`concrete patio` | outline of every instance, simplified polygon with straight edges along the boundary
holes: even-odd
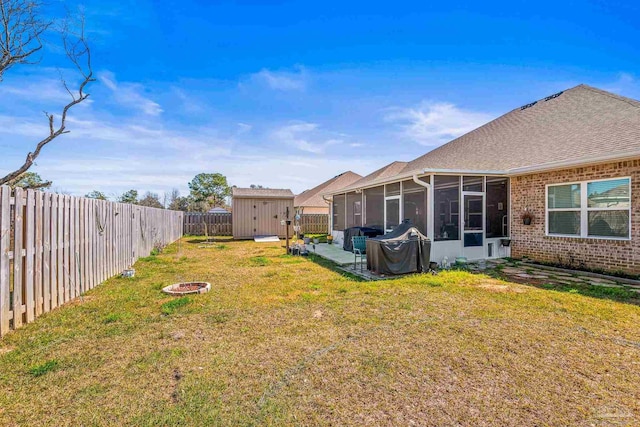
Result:
[[[354,261],[354,253],[343,250],[342,245],[322,243],[315,244],[311,243],[306,246],[308,251],[331,261],[340,266],[349,266],[353,267]],[[366,256],[364,262],[366,263]]]

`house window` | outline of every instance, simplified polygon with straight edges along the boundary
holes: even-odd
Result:
[[[621,178],[556,185],[547,186],[547,235],[558,235],[584,237],[630,239],[631,196],[630,191],[630,178]]]
[[[588,235],[595,237],[605,237],[626,238],[630,238],[630,211],[631,207],[630,194],[630,178],[612,180],[591,182],[587,183],[587,197]]]

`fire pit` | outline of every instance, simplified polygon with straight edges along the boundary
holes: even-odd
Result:
[[[182,283],[178,283],[164,287],[162,291],[170,295],[176,295],[197,294],[204,293],[209,291],[211,287],[210,283],[204,282],[186,282]]]

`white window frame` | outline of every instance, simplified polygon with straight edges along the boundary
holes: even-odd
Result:
[[[631,241],[632,193],[632,181],[630,176],[624,176],[622,177],[617,177],[589,180],[549,184],[545,184],[545,235],[549,237],[561,237],[587,239],[606,240]],[[615,211],[624,211],[624,208],[588,208],[588,183],[621,180],[626,178],[629,182],[629,207],[626,208],[629,212],[629,225],[628,227],[629,233],[628,237],[622,237],[592,236],[588,234],[588,212],[593,211],[604,211],[608,210]],[[549,212],[559,212],[562,211],[580,211],[580,234],[549,234]],[[549,187],[562,186],[568,185],[580,185],[580,208],[549,208],[548,199],[549,201]]]

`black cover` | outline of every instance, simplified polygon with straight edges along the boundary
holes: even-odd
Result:
[[[367,268],[379,274],[392,275],[429,271],[431,241],[409,222],[405,221],[389,233],[379,237],[367,239],[366,243],[367,249]]]
[[[364,235],[370,238],[378,236],[383,234],[382,230],[380,229],[368,227],[352,227],[344,230],[344,236],[343,249],[350,252],[353,252],[352,237],[356,236],[360,236]]]

